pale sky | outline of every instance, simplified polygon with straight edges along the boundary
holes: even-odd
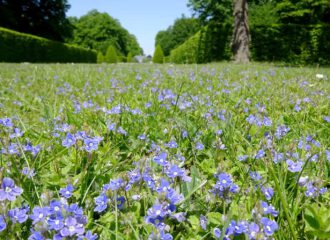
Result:
[[[130,33],[135,35],[140,45],[143,49],[145,54],[153,55],[155,38],[157,31],[164,30],[169,26],[173,24],[176,18],[180,18],[183,13],[187,16],[191,16],[191,11],[187,6],[188,0],[92,0],[67,0],[71,6],[70,10],[67,12],[67,16],[74,16],[79,17],[85,14],[92,9],[96,9],[100,12],[106,12],[114,18],[119,20],[122,26],[127,29]]]

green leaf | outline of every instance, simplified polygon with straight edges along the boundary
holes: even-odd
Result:
[[[200,222],[198,217],[194,215],[190,215],[192,216],[189,216],[188,220],[190,224],[191,224],[193,229],[195,230],[199,228],[200,226]]]
[[[210,223],[216,225],[220,225],[221,223],[222,218],[222,214],[218,212],[210,212],[208,213],[207,214],[207,218],[209,222]]]

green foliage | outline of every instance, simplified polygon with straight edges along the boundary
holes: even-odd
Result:
[[[198,19],[192,18],[186,18],[184,15],[180,18],[175,20],[174,24],[171,26],[166,29],[168,30],[163,31],[159,31],[156,36],[155,43],[156,46],[159,45],[162,47],[165,56],[169,56],[171,50],[172,50],[178,46],[183,43],[190,37],[194,35],[201,27]]]
[[[102,63],[106,60],[104,60],[104,57],[102,53],[103,52],[98,52],[97,57],[97,63]]]
[[[171,51],[170,57],[172,62],[175,63],[197,63],[198,56],[199,42],[201,38],[201,33],[200,31],[194,35],[181,45]]]
[[[188,6],[196,13],[203,22],[207,22],[214,21],[212,22],[222,23],[229,20],[229,22],[231,21],[233,13],[232,0],[221,0],[223,1],[215,0],[189,0]]]
[[[315,237],[319,239],[329,239],[330,237],[330,224],[329,226],[330,218],[330,209],[322,204],[319,207],[319,204],[312,204],[307,206],[305,211],[304,214],[304,218],[306,226],[305,230],[308,236]]]
[[[329,191],[321,194],[321,188],[327,187],[330,171],[326,151],[330,139],[329,122],[324,118],[329,115],[328,82],[315,79],[315,72],[330,76],[330,68],[277,67],[272,64],[251,64],[247,66],[226,63],[188,66],[179,66],[139,64],[118,64],[110,67],[81,64],[2,64],[0,66],[1,79],[0,90],[2,116],[0,127],[1,149],[8,149],[16,143],[18,154],[1,154],[0,184],[4,177],[13,177],[16,186],[23,188],[23,194],[14,201],[3,201],[2,212],[29,204],[29,216],[35,207],[48,207],[51,201],[60,200],[59,190],[71,183],[75,188],[68,204],[77,203],[86,218],[85,230],[98,234],[98,239],[147,239],[158,228],[144,220],[153,213],[151,207],[161,204],[164,208],[170,205],[169,191],[164,188],[160,194],[150,188],[148,177],[157,189],[162,185],[162,179],[166,179],[179,198],[175,208],[171,208],[161,222],[169,226],[168,231],[174,239],[201,240],[214,239],[214,227],[219,228],[223,234],[230,223],[244,221],[257,223],[260,230],[254,238],[295,239],[329,239]],[[5,230],[0,232],[0,239],[27,239],[30,235],[31,219],[21,224],[11,221],[7,214],[1,214],[8,225]],[[237,193],[212,194],[212,190],[222,184],[216,174],[227,173],[231,175],[231,182],[238,185],[239,189]],[[171,166],[178,165],[190,180],[179,177],[169,178],[169,170],[154,162],[161,151],[165,152]],[[300,172],[291,172],[286,159],[277,163],[275,153],[291,156],[298,163],[304,163]],[[278,230],[271,236],[267,236],[267,229],[261,222],[261,217],[266,217],[278,224]],[[3,126],[7,117],[12,119],[13,125],[25,132],[23,136],[10,138],[14,128]],[[107,195],[106,209],[99,213],[94,210],[98,203],[94,200],[101,195]],[[271,126],[261,126],[256,122],[252,123],[247,120],[252,114],[262,120],[266,117],[272,120]],[[76,138],[70,147],[63,145],[70,132],[74,137],[84,133],[84,139]],[[270,210],[279,211],[276,217],[266,213],[261,201],[271,204]],[[119,178],[124,181],[117,190],[105,190]],[[42,231],[44,239],[52,239],[57,230]],[[37,154],[33,154],[23,146],[43,146]],[[87,150],[89,138],[97,141],[96,148],[91,152]],[[118,196],[124,196],[126,201],[119,210],[116,204]],[[21,173],[27,166],[34,170],[32,178]],[[271,187],[275,191],[269,200],[263,189]],[[278,135],[278,126],[290,128],[289,132]],[[201,226],[200,215],[206,216],[207,224],[205,230]],[[187,219],[180,222],[174,219],[179,212]],[[256,155],[262,148],[266,152],[264,157],[256,159]],[[230,239],[248,239],[246,235],[235,236],[231,233]],[[168,148],[169,141],[177,142],[177,148]],[[205,149],[197,150],[196,145],[200,141]],[[60,210],[67,216],[67,204]],[[259,181],[252,177],[256,173],[261,174]],[[142,132],[147,137],[146,141],[140,140]],[[300,111],[294,110],[299,101]],[[239,160],[242,155],[248,156],[245,160]],[[120,133],[117,129],[125,130],[127,134]],[[308,181],[303,187],[302,178]],[[135,109],[143,112],[136,115]],[[311,158],[316,153],[317,161]],[[310,101],[300,101],[305,98]]]
[[[281,23],[290,24],[300,24],[304,25],[324,23],[330,23],[330,2],[327,0],[298,0],[300,1],[292,0],[282,0],[277,3],[276,7],[276,11],[278,12],[280,19]]]
[[[106,53],[105,58],[105,62],[110,63],[116,63],[118,62],[118,58],[116,50],[113,46],[109,46]]]
[[[90,50],[75,46],[69,45],[35,36],[14,31],[3,28],[0,28],[0,62],[86,62],[95,63],[97,55],[95,51]]]
[[[138,55],[142,53],[142,50],[137,41],[135,36],[131,34],[125,29],[121,25],[118,20],[112,18],[109,14],[105,13],[101,13],[94,9],[78,19],[72,19],[72,23],[75,28],[73,32],[73,38],[67,40],[70,42],[86,48],[94,49],[105,54],[109,45],[111,45],[116,47],[120,53],[126,56],[130,51],[134,55]]]
[[[127,61],[128,63],[132,62],[133,58],[133,56],[131,52],[129,52],[127,56]]]
[[[269,1],[262,1],[262,3],[253,3],[249,5],[249,13],[248,11],[249,19],[249,25],[270,25],[279,23],[279,16],[276,10],[276,3],[268,0]]]
[[[164,54],[162,49],[160,45],[157,45],[154,53],[152,61],[154,62],[152,63],[164,63]]]
[[[257,61],[280,61],[289,62],[295,64],[309,64],[313,63],[328,64],[330,63],[330,44],[328,40],[330,37],[330,25],[308,25],[286,24],[276,24],[272,25],[253,25],[250,27],[252,38],[251,48],[252,58]]]
[[[27,33],[54,40],[63,42],[65,38],[70,37],[72,33],[72,26],[66,17],[66,13],[70,7],[67,0],[45,0],[41,1],[31,0],[12,0],[8,1],[0,1],[0,26],[21,32]]]
[[[214,23],[210,23],[208,27],[204,28],[184,43],[175,49],[171,53],[171,60],[175,63],[203,63],[207,62],[214,61],[226,60],[230,58],[230,48],[231,26],[227,24],[218,25]]]

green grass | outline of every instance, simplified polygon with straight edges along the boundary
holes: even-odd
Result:
[[[330,117],[330,68],[300,68],[278,67],[267,64],[236,65],[225,63],[204,65],[167,65],[133,64],[99,65],[77,64],[0,64],[0,119],[11,118],[14,125],[25,132],[22,137],[8,138],[14,129],[0,125],[0,149],[6,150],[15,142],[18,154],[0,154],[0,183],[4,177],[11,177],[24,193],[14,201],[0,201],[0,215],[5,216],[7,228],[0,232],[0,237],[27,239],[33,222],[28,220],[21,224],[14,224],[7,215],[9,209],[29,204],[31,210],[37,206],[48,206],[51,200],[60,198],[60,189],[71,183],[75,189],[68,203],[78,203],[87,217],[86,229],[98,234],[99,239],[147,239],[151,232],[160,233],[153,224],[147,223],[145,218],[156,203],[169,204],[164,192],[160,194],[147,187],[147,182],[143,180],[134,183],[127,192],[124,188],[129,181],[128,172],[134,170],[142,175],[147,169],[158,187],[162,178],[169,180],[171,188],[183,197],[176,205],[176,209],[166,215],[162,221],[167,225],[165,233],[170,233],[174,239],[214,239],[213,229],[217,226],[224,234],[231,220],[254,222],[259,225],[258,239],[263,238],[265,229],[261,221],[261,215],[265,216],[260,205],[260,200],[272,204],[278,212],[277,216],[266,215],[278,224],[278,230],[272,235],[276,239],[330,239],[329,218],[329,192],[317,193],[323,187],[329,187],[329,159],[325,152],[329,151],[330,125],[324,117]],[[225,192],[226,200],[209,192],[217,182],[214,174],[227,173],[239,188],[237,193]],[[82,139],[69,148],[62,146],[68,132],[74,134],[82,130],[90,137],[101,137],[97,150],[88,152]],[[166,168],[159,165],[152,159],[165,151],[170,165],[179,165],[192,180],[188,183],[177,177],[170,181]],[[101,194],[104,184],[121,177],[125,185],[116,190],[108,190],[104,193],[109,198],[107,209],[100,213],[94,211],[96,198]],[[271,120],[270,126],[251,124],[246,120],[251,113],[263,121],[265,117]],[[306,187],[298,184],[300,177],[307,177],[315,196],[306,196]],[[288,170],[287,159],[302,163],[301,171],[293,172]],[[39,144],[41,149],[36,156],[23,149],[28,141],[34,146]],[[279,125],[289,127],[290,131],[280,139],[274,136]],[[42,223],[37,223],[33,228],[51,239],[56,230],[40,231]],[[272,187],[275,192],[268,201],[262,191],[262,187]],[[186,220],[179,222],[170,216],[180,212],[185,213]],[[25,166],[36,171],[32,178],[21,173]],[[250,171],[259,173],[263,178],[259,182],[251,179]],[[208,223],[205,230],[200,225],[200,215],[206,216]],[[277,163],[273,161],[275,152],[284,154],[283,160]],[[247,229],[245,234],[238,235],[234,239],[249,239],[249,233]],[[119,195],[126,199],[122,209],[118,204]],[[266,153],[261,159],[255,157],[261,148]],[[177,148],[171,148],[166,145],[173,140],[178,144]],[[317,73],[324,74],[329,79],[321,80],[316,78]],[[202,143],[205,149],[197,150],[196,143]],[[116,124],[116,131],[108,128],[111,123]],[[242,155],[248,156],[244,162],[237,159]],[[146,140],[138,139],[141,134],[146,134]],[[158,151],[152,148],[153,143],[159,147]],[[63,208],[64,219],[69,215]],[[117,130],[121,126],[127,134]],[[307,135],[314,139],[306,142]],[[66,124],[66,131],[60,130]],[[132,199],[138,193],[140,198]],[[215,133],[221,129],[223,134]],[[187,137],[182,136],[186,130]],[[184,161],[178,159],[184,157]]]

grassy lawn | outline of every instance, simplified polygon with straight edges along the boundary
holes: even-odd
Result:
[[[329,239],[330,194],[327,190],[330,184],[330,69],[277,67],[265,64],[237,65],[226,63],[204,65],[106,64],[0,64],[0,184],[0,239],[37,239],[38,234],[46,239],[89,239],[96,233],[99,239],[196,239],[262,239],[266,238],[285,239]],[[13,208],[22,214],[15,218]],[[9,184],[12,179],[16,188]]]

